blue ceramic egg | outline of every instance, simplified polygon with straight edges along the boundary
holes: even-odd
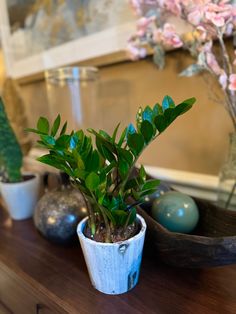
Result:
[[[152,214],[153,218],[167,229],[173,232],[186,233],[190,233],[196,226],[198,222],[199,218],[199,214],[197,206],[193,199],[187,195],[174,191],[170,191],[162,195],[153,202],[152,209]]]

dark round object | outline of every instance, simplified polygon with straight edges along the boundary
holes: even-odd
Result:
[[[80,191],[72,188],[66,188],[62,189],[48,192],[41,198],[36,207],[34,215],[34,222],[36,227],[41,233],[44,236],[49,240],[61,244],[69,244],[73,239],[76,235],[76,228],[79,221],[83,218],[87,216],[87,211],[83,196]]]

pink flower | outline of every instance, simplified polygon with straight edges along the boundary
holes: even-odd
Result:
[[[165,6],[167,10],[174,14],[174,15],[179,16],[180,16],[182,11],[181,2],[180,0],[174,0],[176,1],[170,0],[165,0],[164,3]]]
[[[206,20],[211,22],[211,23],[217,27],[222,27],[227,23],[229,22],[232,15],[232,5],[228,4],[227,5],[228,1],[222,1],[218,4],[214,3],[209,3],[209,4],[205,6],[204,10],[205,12],[205,16]]]
[[[203,12],[202,12],[197,8],[198,9],[194,10],[188,14],[188,20],[191,24],[195,25],[199,25],[199,24],[201,21],[203,17]]]
[[[226,89],[227,85],[228,78],[224,70],[221,75],[219,77],[219,82],[221,86],[223,89],[224,90]]]
[[[207,37],[207,33],[206,29],[202,26],[198,26],[196,29],[198,33],[199,37],[199,38],[201,41],[205,41]]]
[[[229,78],[229,83],[230,81],[229,87],[228,85],[229,90],[234,91],[236,90],[236,74],[231,74]]]
[[[155,18],[153,15],[152,17],[146,18],[147,17],[142,17],[138,20],[137,25],[137,36],[141,36],[140,37],[144,36],[147,31],[148,27],[150,24],[151,23],[155,20]]]
[[[206,54],[206,60],[207,64],[212,71],[217,75],[220,75],[222,71],[222,70],[219,65],[213,53],[209,52],[207,53]]]
[[[168,23],[165,23],[163,29],[161,30],[162,29],[157,29],[154,33],[153,40],[158,43],[162,43],[164,46],[169,47],[177,48],[182,47],[183,43],[180,37],[176,32],[176,30],[174,26]]]
[[[128,43],[127,48],[127,53],[129,58],[134,61],[141,59],[139,58],[144,58],[146,57],[146,53],[147,53],[145,48],[141,47],[141,48],[131,43]]]

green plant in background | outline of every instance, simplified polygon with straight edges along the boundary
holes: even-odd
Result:
[[[21,148],[10,124],[7,117],[2,99],[0,97],[0,181],[9,182],[18,182],[22,181],[21,170],[23,159]]]
[[[115,129],[112,135],[107,134],[104,130],[96,131],[93,129],[86,130],[93,135],[95,139],[95,144],[93,144],[91,136],[86,135],[82,130],[74,131],[70,134],[66,134],[67,122],[60,129],[61,119],[59,114],[50,129],[48,119],[40,117],[37,124],[37,129],[29,129],[27,130],[36,133],[41,137],[38,143],[49,150],[48,154],[38,158],[38,160],[46,164],[50,165],[67,173],[76,187],[78,187],[85,197],[88,202],[89,220],[89,226],[91,238],[96,238],[97,234],[102,233],[103,237],[102,241],[109,242],[115,242],[122,239],[123,240],[129,237],[128,229],[135,224],[136,218],[136,205],[142,203],[145,195],[153,193],[156,190],[159,180],[148,180],[143,165],[138,171],[133,171],[136,163],[143,150],[173,122],[177,117],[190,109],[195,101],[194,97],[184,101],[176,106],[171,97],[165,96],[161,105],[157,104],[152,108],[148,106],[144,109],[140,108],[137,113],[135,126],[131,124],[118,136],[119,124]]]

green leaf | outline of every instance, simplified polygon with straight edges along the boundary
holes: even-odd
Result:
[[[61,120],[60,114],[59,113],[55,120],[52,127],[51,132],[51,136],[53,136],[53,138],[56,134],[59,128]]]
[[[190,109],[191,109],[193,105],[196,102],[196,98],[192,98],[188,99],[184,101],[177,106],[176,105],[175,112],[178,116],[185,113],[186,112]]]
[[[147,121],[146,120],[150,122],[151,123],[152,123],[153,117],[153,112],[152,110],[148,105],[144,110],[142,114],[142,117],[143,121]]]
[[[139,178],[140,178],[142,183],[144,183],[146,179],[146,173],[145,169],[143,165],[142,164],[139,170]]]
[[[118,146],[117,150],[119,158],[121,158],[125,160],[129,165],[131,165],[133,161],[133,157],[132,153],[131,153],[127,150],[123,148],[119,148]]]
[[[57,158],[49,154],[42,156],[36,159],[39,161],[43,163],[54,167],[62,171],[66,172],[69,176],[73,176],[73,174],[69,168],[65,165],[57,160]]]
[[[48,120],[44,117],[40,117],[37,123],[37,129],[41,132],[48,134],[49,130],[49,124]]]
[[[159,105],[158,103],[154,105],[153,110],[153,115],[154,117],[158,115],[163,114],[163,110],[161,106],[160,107],[160,103]]]
[[[136,130],[133,124],[129,124],[128,128],[127,126],[126,135],[127,137],[132,134],[135,134],[136,132]]]
[[[144,146],[144,139],[142,135],[140,134],[134,133],[129,135],[128,138],[127,142],[130,148],[135,154],[137,157],[140,154]]]
[[[134,188],[136,188],[140,185],[139,184],[136,178],[131,178],[133,179],[129,179],[126,184],[125,187],[126,191],[127,190]]]
[[[125,161],[122,157],[120,160],[119,158],[118,167],[119,173],[122,179],[124,179],[129,171],[130,167],[126,160]]]
[[[111,140],[111,138],[109,134],[103,130],[99,130],[99,134],[104,138],[109,141]]]
[[[70,149],[72,150],[76,148],[78,144],[79,140],[78,135],[76,132],[75,134],[72,135],[74,136],[71,136],[69,144]]]
[[[113,133],[112,138],[113,143],[115,143],[116,138],[117,134],[120,124],[120,122],[116,127]]]
[[[64,134],[60,136],[56,141],[56,143],[55,148],[60,149],[67,149],[69,145],[70,139],[70,135],[68,135]]]
[[[83,170],[85,170],[85,165],[80,155],[78,153],[77,158],[77,163],[78,169]]]
[[[143,191],[158,188],[156,187],[160,184],[160,180],[156,179],[151,180],[145,181],[147,182],[143,185],[142,190]]]
[[[88,172],[80,168],[78,168],[74,170],[74,176],[80,179],[85,180],[88,175]]]
[[[118,145],[120,147],[121,147],[123,143],[125,138],[126,138],[127,130],[127,128],[125,128],[122,133],[119,140]]]
[[[55,145],[56,142],[53,136],[47,135],[41,135],[41,138],[43,142],[49,145]]]
[[[65,134],[67,127],[67,122],[65,122],[61,130],[60,135],[60,136]]]
[[[136,218],[136,208],[134,207],[132,207],[129,214],[128,219],[128,225],[132,224],[135,220]]]
[[[31,128],[26,128],[25,131],[37,134],[42,135],[47,135],[47,133],[42,132],[38,130]]]
[[[115,210],[111,210],[112,215],[114,218],[116,227],[117,226],[121,226],[125,225],[125,223],[128,217],[129,213],[123,210],[119,210],[117,209]]]
[[[88,157],[86,161],[86,170],[91,172],[92,171],[97,171],[99,169],[100,161],[99,155],[97,151],[98,150],[94,150]]]
[[[86,187],[91,191],[92,191],[96,190],[99,185],[100,181],[99,177],[96,173],[92,172],[86,177],[85,183]]]
[[[165,96],[162,102],[162,107],[165,112],[166,109],[173,108],[175,107],[175,104],[172,98],[171,97],[167,95],[168,96]]]
[[[114,161],[115,160],[116,160],[115,156],[104,146],[103,145],[103,141],[99,138],[97,136],[96,141],[96,146],[98,150],[98,151],[104,159],[108,160],[110,163]]]
[[[146,144],[147,143],[152,139],[152,138],[154,131],[152,124],[147,120],[145,120],[141,123],[141,127],[140,130],[144,138]]]

